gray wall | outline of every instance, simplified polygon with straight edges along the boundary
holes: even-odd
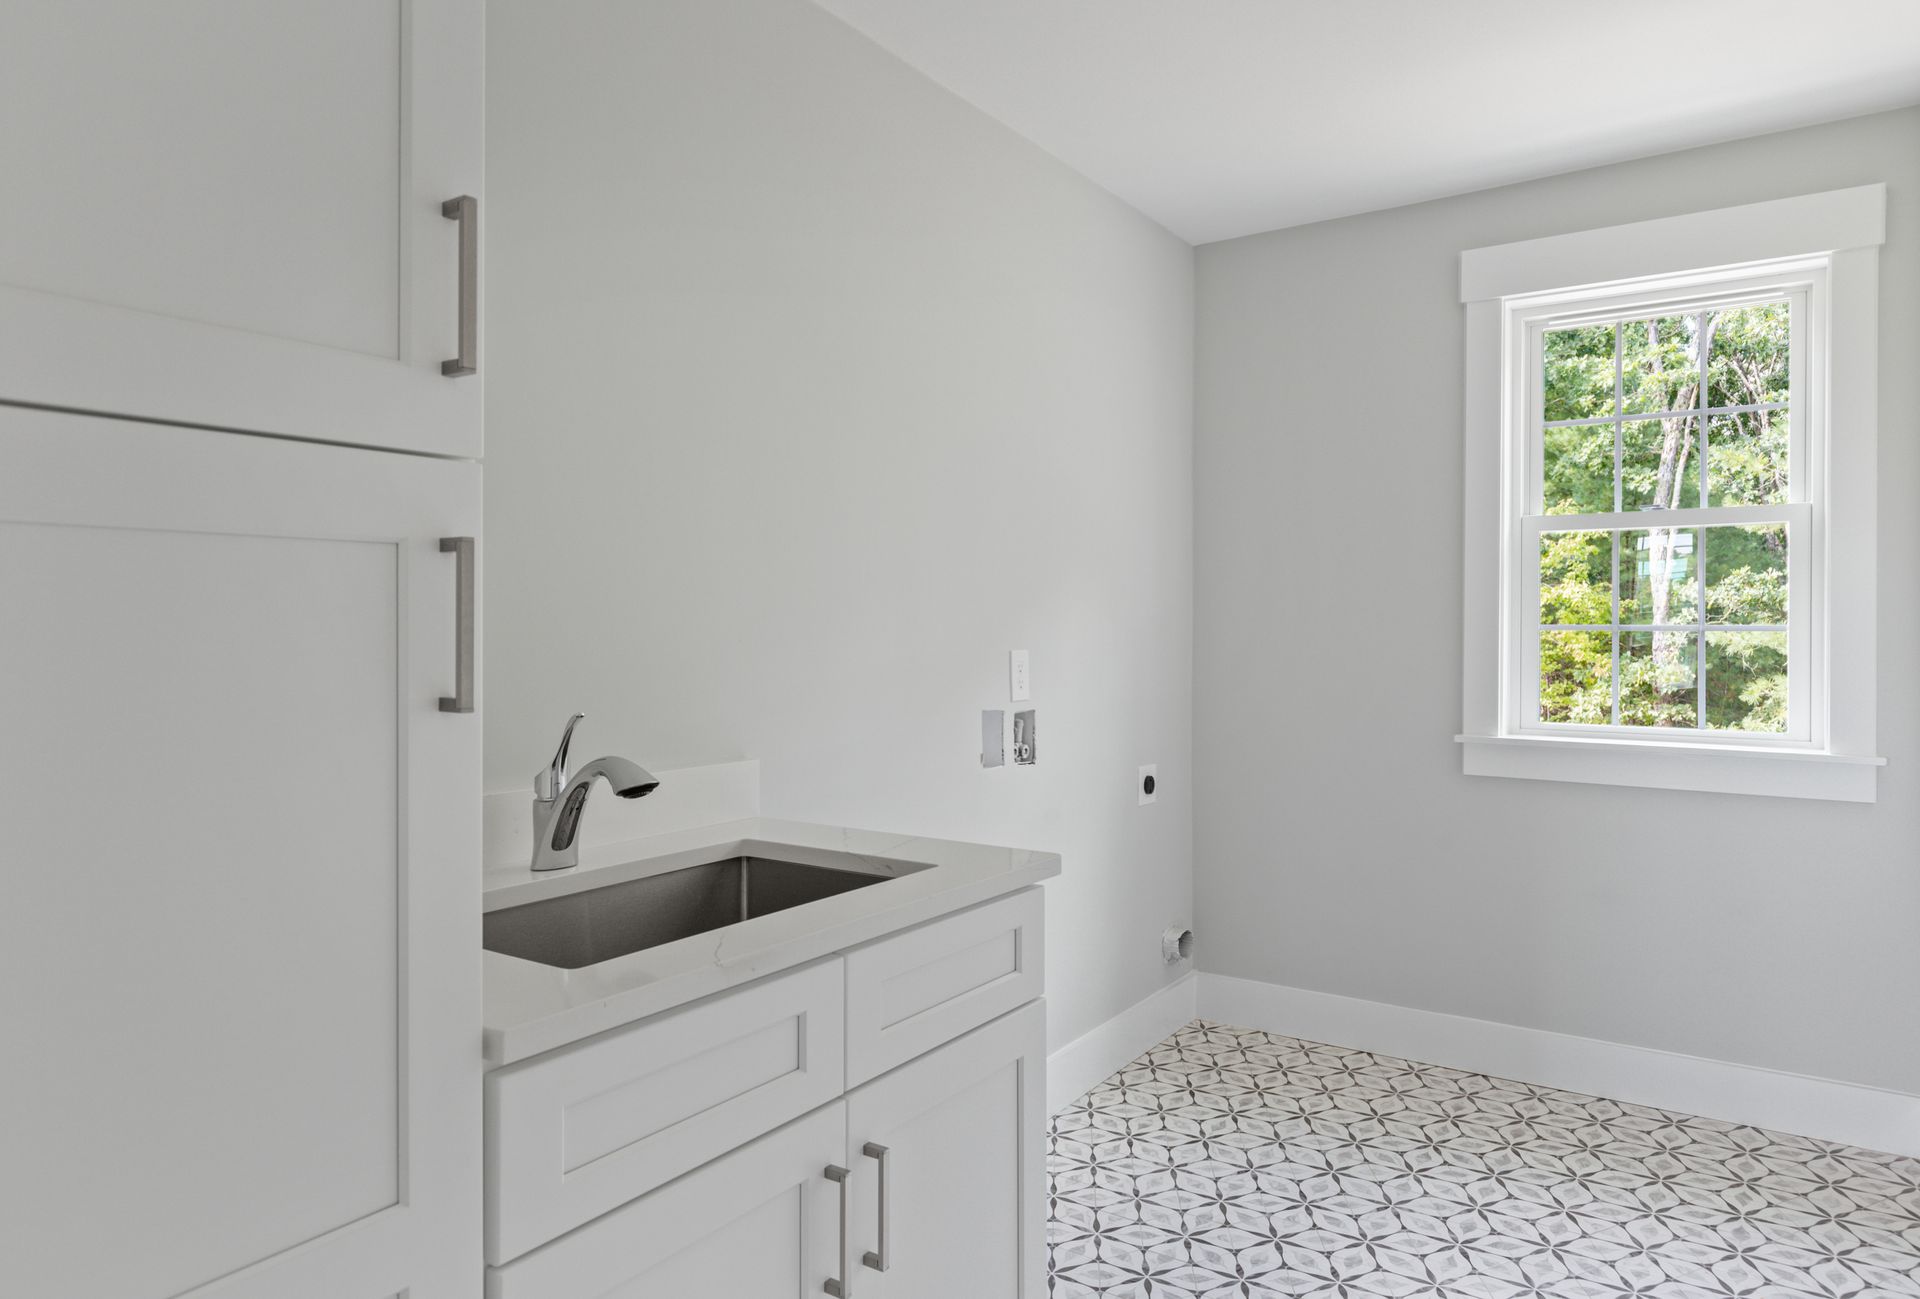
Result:
[[[1198,251],[1196,500],[1197,902],[1202,969],[1322,991],[1905,1090],[1920,1090],[1920,601],[1920,110],[1905,110],[1207,246]],[[1874,181],[1888,183],[1890,229],[1882,260],[1879,729],[1887,766],[1874,807],[1463,777],[1457,747],[1461,675],[1462,317],[1456,277],[1460,249]]]
[[[1158,932],[1191,904],[1192,249],[802,0],[579,0],[547,5],[501,1],[489,6],[486,763],[489,789],[523,789],[572,709],[588,712],[578,745],[663,767],[758,756],[769,814],[1060,850],[1067,874],[1049,890],[1052,1040],[1065,1041],[1162,985]],[[1006,705],[1006,650],[1031,649],[1042,763],[1032,770],[980,770],[978,709]],[[1155,807],[1135,806],[1134,769],[1158,762],[1166,789]]]

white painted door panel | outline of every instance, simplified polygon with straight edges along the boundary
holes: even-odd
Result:
[[[454,562],[437,540],[477,526],[479,469],[468,464],[0,407],[0,823],[8,826],[7,903],[0,911],[0,1087],[9,1117],[0,1134],[0,1291],[71,1299],[466,1298],[479,1286],[478,717],[439,712],[454,666]]]
[[[822,1294],[826,1280],[839,1276],[840,1189],[826,1178],[826,1168],[842,1162],[846,1137],[846,1105],[837,1101],[763,1137],[488,1274],[487,1299],[805,1299]]]
[[[856,1090],[848,1098],[848,1150],[853,1179],[854,1258],[880,1253],[880,1160],[867,1152],[868,1144],[886,1148],[888,1229],[884,1273],[866,1262],[856,1269],[855,1292],[861,1299],[1042,1299],[1045,1294],[1044,1242],[1045,1004],[1038,999]]]
[[[443,199],[481,192],[484,0],[171,0],[10,0],[0,10],[0,256],[0,400],[461,455],[479,454],[481,378],[443,376],[440,363],[456,353],[457,227],[439,212]]]

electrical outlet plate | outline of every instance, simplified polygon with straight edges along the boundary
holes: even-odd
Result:
[[[1156,801],[1158,791],[1157,764],[1150,764],[1139,767],[1137,781],[1138,800],[1140,805],[1146,805]]]
[[[1009,676],[1010,698],[1014,701],[1027,701],[1030,697],[1031,684],[1030,677],[1030,655],[1026,649],[1014,649],[1009,653]]]

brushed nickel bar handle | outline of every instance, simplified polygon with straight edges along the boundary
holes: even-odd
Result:
[[[478,323],[478,235],[477,200],[468,194],[444,201],[441,209],[443,216],[459,222],[458,356],[442,362],[442,374],[448,376],[463,376],[478,373],[477,331]]]
[[[887,1255],[894,1252],[887,1245],[887,1166],[891,1162],[891,1151],[884,1145],[869,1142],[860,1148],[860,1153],[879,1163],[879,1254],[870,1249],[860,1256],[860,1262],[879,1272],[887,1271]]]
[[[864,1266],[885,1274],[889,1267],[890,1246],[889,1241],[890,1151],[888,1147],[869,1142],[863,1145],[862,1154],[878,1162],[878,1252],[866,1251],[862,1259]]]
[[[475,602],[476,586],[475,563],[475,539],[469,536],[440,538],[439,551],[456,554],[456,611],[455,692],[453,696],[439,698],[439,709],[443,712],[469,714],[474,711],[475,681]]]
[[[825,1293],[837,1299],[851,1299],[851,1283],[849,1249],[849,1205],[850,1169],[836,1165],[828,1165],[824,1171],[825,1177],[839,1186],[839,1220],[838,1277],[827,1279],[824,1284]]]

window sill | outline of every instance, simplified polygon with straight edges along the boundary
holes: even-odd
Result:
[[[1464,774],[1471,775],[1870,803],[1877,800],[1877,768],[1886,764],[1884,758],[1840,755],[1819,751],[1676,742],[1541,736],[1456,735],[1462,747]]]

